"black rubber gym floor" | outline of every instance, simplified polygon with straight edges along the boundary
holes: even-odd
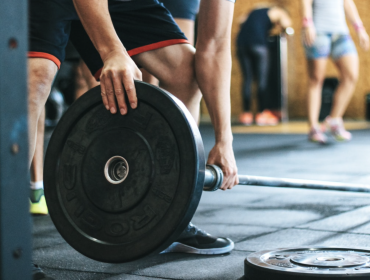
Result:
[[[64,241],[55,229],[49,217],[33,217],[33,226],[34,262],[38,264],[49,274],[59,280],[94,280],[107,279],[111,280],[180,279],[243,279],[244,260],[247,255],[254,251],[296,246],[299,247],[313,245],[370,248],[370,194],[348,193],[325,191],[286,189],[246,186],[236,186],[232,191],[209,193],[204,193],[199,207],[193,221],[197,225],[212,234],[232,238],[236,244],[233,253],[221,256],[201,256],[182,254],[164,254],[125,264],[109,264],[93,261],[79,254]],[[235,134],[234,139],[234,149],[240,174],[321,180],[366,184],[370,184],[370,130],[353,131],[353,140],[348,143],[333,143],[323,146],[307,142],[306,135]],[[208,126],[202,126],[201,131],[206,150],[209,151],[213,143],[213,130]]]

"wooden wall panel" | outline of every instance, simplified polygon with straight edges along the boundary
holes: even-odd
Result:
[[[289,102],[289,113],[291,118],[307,118],[306,104],[307,78],[306,61],[303,48],[301,42],[301,21],[302,23],[300,0],[271,0],[262,2],[267,3],[277,3],[285,6],[291,14],[293,21],[293,27],[295,30],[295,35],[289,39],[288,44],[289,59],[288,63],[289,67],[288,80]],[[261,5],[261,1],[255,0],[238,0],[236,3],[234,21],[232,33],[232,53],[233,57],[232,78],[231,90],[232,112],[233,116],[237,116],[242,110],[242,106],[240,89],[242,80],[240,67],[236,57],[236,51],[235,42],[237,34],[239,30],[238,18],[252,9],[257,5]],[[365,115],[365,95],[370,92],[370,81],[369,77],[370,69],[370,52],[367,53],[360,49],[358,45],[357,37],[351,25],[350,27],[351,33],[358,49],[360,60],[360,77],[353,97],[346,113],[345,118],[364,119]],[[368,14],[370,10],[370,0],[355,0],[358,10],[366,28],[370,33],[370,18]],[[327,76],[339,76],[333,64],[329,62],[327,72]]]

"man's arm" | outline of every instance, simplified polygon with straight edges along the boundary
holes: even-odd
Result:
[[[369,48],[369,37],[364,27],[356,6],[353,0],[344,0],[344,6],[345,12],[347,17],[353,25],[357,33],[359,40],[361,48],[362,48],[367,51]]]
[[[112,23],[108,8],[108,0],[73,0],[77,12],[84,27],[95,47],[99,53],[104,64],[100,77],[101,85],[101,91],[103,102],[107,109],[113,114],[117,112],[115,99],[117,99],[118,106],[121,114],[127,114],[127,107],[124,96],[124,90],[125,90],[132,108],[136,108],[137,104],[137,100],[134,82],[134,79],[141,79],[141,72],[128,54],[117,35]]]
[[[231,130],[230,86],[231,78],[231,29],[234,7],[234,3],[224,0],[202,0],[200,6],[198,21],[198,34],[196,48],[195,63],[196,75],[199,86],[203,94],[215,131],[216,142],[208,157],[208,163],[220,166],[223,171],[225,178],[222,188],[224,190],[229,189],[238,183],[237,170],[232,145],[233,138]]]

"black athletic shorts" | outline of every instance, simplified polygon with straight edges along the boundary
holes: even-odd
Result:
[[[177,18],[195,20],[197,14],[199,10],[199,8],[200,0],[160,0],[164,5],[171,13],[173,17]]]
[[[89,68],[92,74],[98,79],[103,66],[103,62],[84,29],[80,21],[74,8],[72,0],[29,0],[30,13],[29,20],[29,34],[30,44],[28,57],[49,59],[55,63],[59,68],[61,63],[65,58],[65,48],[69,38]],[[114,27],[120,39],[131,57],[132,56],[148,51],[175,44],[188,43],[187,39],[176,24],[168,10],[157,0],[139,0],[129,1],[109,0],[109,9]]]

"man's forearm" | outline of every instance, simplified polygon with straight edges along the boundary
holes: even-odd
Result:
[[[226,49],[213,53],[209,52],[197,52],[195,62],[197,80],[207,106],[215,131],[216,142],[227,142],[232,141],[231,127],[230,90],[231,68],[231,58],[230,51]]]
[[[106,56],[113,51],[126,51],[119,39],[115,30],[109,13],[107,0],[73,0],[76,10],[84,27],[95,47],[104,61]]]
[[[198,38],[196,48],[195,63],[196,75],[199,86],[203,94],[215,130],[216,142],[227,142],[232,141],[231,125],[230,92],[231,68],[231,29],[234,7],[233,3],[226,1],[202,0],[199,12],[198,31]]]

